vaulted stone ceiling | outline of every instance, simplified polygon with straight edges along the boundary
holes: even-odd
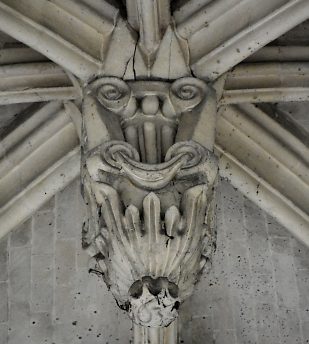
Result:
[[[219,173],[248,198],[275,218],[300,240],[309,245],[309,59],[309,4],[307,0],[260,0],[257,7],[257,0],[220,0],[156,1],[157,11],[153,11],[151,1],[128,0],[124,2],[97,0],[0,0],[0,195],[0,237],[5,235],[30,216],[48,200],[80,174],[80,140],[82,136],[82,99],[87,95],[87,85],[98,76],[112,76],[128,81],[146,80],[173,81],[184,76],[192,76],[201,79],[216,90],[217,112],[215,152],[219,159]],[[93,125],[93,141],[101,128]],[[205,125],[199,132],[208,131]]]
[[[309,245],[309,116],[309,20],[309,4],[307,0],[268,0],[258,1],[226,0],[171,1],[177,35],[186,42],[187,56],[191,74],[213,84],[217,91],[218,111],[216,142],[215,148],[220,160],[220,174],[259,206],[271,214],[298,238]],[[130,79],[136,72],[143,76],[142,65],[134,51],[136,44],[129,33],[125,19],[133,28],[139,29],[133,1],[127,0],[126,4],[114,1],[2,0],[0,4],[0,131],[0,217],[1,221],[0,236],[4,235],[26,219],[45,202],[79,175],[80,158],[79,143],[81,126],[80,107],[83,84],[91,80],[94,74],[109,75],[109,70],[116,70],[117,76]],[[158,70],[152,72],[160,79],[160,71],[167,68],[179,58],[162,55]],[[164,25],[167,2],[160,0],[161,12],[160,25]],[[146,42],[157,38],[139,36]],[[113,56],[109,54],[109,46],[113,46]],[[170,79],[177,78],[177,67],[175,73]]]
[[[178,34],[188,42],[191,71],[203,79],[214,81],[220,106],[217,133],[217,151],[221,159],[221,175],[229,180],[250,198],[273,215],[299,238],[309,244],[308,211],[308,163],[309,35],[309,10],[307,1],[265,1],[257,7],[255,1],[192,1],[172,1],[173,14]],[[1,202],[2,236],[27,217],[44,202],[78,175],[78,133],[80,129],[79,100],[81,93],[79,83],[89,79],[97,69],[112,68],[114,59],[120,65],[127,54],[121,50],[121,39],[129,39],[123,35],[109,42],[117,18],[128,18],[130,25],[135,26],[134,1],[123,2],[83,0],[77,2],[67,1],[4,1],[0,2],[0,61],[1,145]],[[106,47],[114,42],[118,45],[119,55],[110,57]],[[116,31],[122,32],[123,21],[117,19]],[[162,9],[167,2],[161,1]]]

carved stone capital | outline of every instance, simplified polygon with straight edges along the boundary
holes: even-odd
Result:
[[[190,295],[204,267],[209,265],[215,242],[214,193],[217,171],[217,160],[212,151],[212,138],[214,134],[215,112],[213,90],[201,80],[191,77],[184,77],[171,82],[163,81],[126,81],[113,77],[104,77],[95,81],[87,88],[83,106],[83,121],[82,178],[84,198],[88,207],[88,218],[83,229],[83,245],[92,257],[92,271],[101,275],[113,294],[119,306],[127,311],[134,323],[147,327],[165,327],[176,319],[180,305]],[[199,126],[206,123],[203,136]]]

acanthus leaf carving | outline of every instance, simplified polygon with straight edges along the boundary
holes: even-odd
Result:
[[[102,275],[120,307],[126,310],[136,324],[148,327],[166,327],[177,318],[179,306],[190,296],[202,270],[210,261],[215,242],[214,209],[214,189],[217,172],[217,160],[210,147],[193,140],[177,141],[177,132],[183,116],[213,116],[207,107],[207,102],[212,93],[203,81],[190,77],[171,82],[155,81],[125,81],[112,77],[97,79],[88,89],[83,108],[83,150],[82,177],[84,197],[88,205],[89,217],[83,231],[83,244],[93,258],[94,271]],[[98,137],[92,121],[103,129],[104,135]],[[212,120],[205,133],[215,129]]]
[[[121,307],[128,310],[132,318],[136,323],[146,326],[166,326],[176,318],[178,307],[191,293],[205,262],[210,259],[211,253],[202,250],[207,239],[207,249],[211,251],[215,235],[205,222],[205,214],[207,210],[207,187],[203,185],[194,186],[186,191],[181,201],[180,209],[173,205],[162,214],[162,209],[159,197],[154,192],[150,193],[144,198],[141,211],[132,204],[125,210],[115,189],[105,184],[96,185],[95,198],[105,225],[91,243],[95,247],[97,264],[111,290]],[[139,315],[142,308],[144,312],[151,314],[152,302],[156,304],[156,310],[159,314],[158,305],[166,312],[167,303],[170,307],[170,311],[160,318],[157,314],[147,322],[145,317]],[[159,303],[157,296],[166,292],[166,285],[170,288],[169,294],[165,300],[162,296]]]

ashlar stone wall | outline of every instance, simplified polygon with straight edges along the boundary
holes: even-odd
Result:
[[[181,344],[247,344],[251,343],[266,344],[309,344],[309,249],[298,242],[283,228],[223,180],[218,189],[218,242],[212,270],[209,275],[203,276],[194,296],[183,305],[180,325],[181,329]],[[115,344],[129,344],[132,336],[132,326],[126,315],[118,307],[102,281],[96,276],[88,273],[88,255],[81,250],[81,230],[84,208],[79,191],[79,184],[77,180],[60,193],[25,223],[0,242],[0,344]]]

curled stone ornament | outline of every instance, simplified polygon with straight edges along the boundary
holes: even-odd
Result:
[[[127,312],[135,324],[146,327],[166,327],[175,320],[184,300],[190,296],[203,269],[210,264],[216,238],[214,189],[217,175],[217,160],[213,153],[214,122],[213,90],[201,80],[191,77],[185,77],[172,81],[125,81],[115,77],[103,77],[90,84],[83,106],[83,129],[82,170],[83,192],[88,211],[88,217],[83,230],[83,246],[92,257],[92,270],[101,275],[113,294],[119,306]],[[207,124],[201,133],[201,123]]]
[[[159,327],[168,326],[178,315],[179,302],[178,293],[178,288],[176,284],[169,282],[165,277],[154,279],[148,276],[146,276],[134,283],[129,290],[131,296],[130,301],[130,316],[134,322],[140,325],[145,326]]]
[[[175,176],[183,169],[189,170],[199,165],[205,159],[207,152],[202,146],[194,142],[179,142],[170,147],[165,156],[165,162],[158,164],[147,164],[140,162],[140,158],[136,149],[126,142],[116,141],[110,141],[100,146],[100,152],[94,151],[88,159],[88,169],[90,172],[94,169],[90,166],[95,165],[95,171],[93,176],[96,180],[97,171],[108,172],[126,176],[134,185],[151,190],[161,189],[168,185]]]

